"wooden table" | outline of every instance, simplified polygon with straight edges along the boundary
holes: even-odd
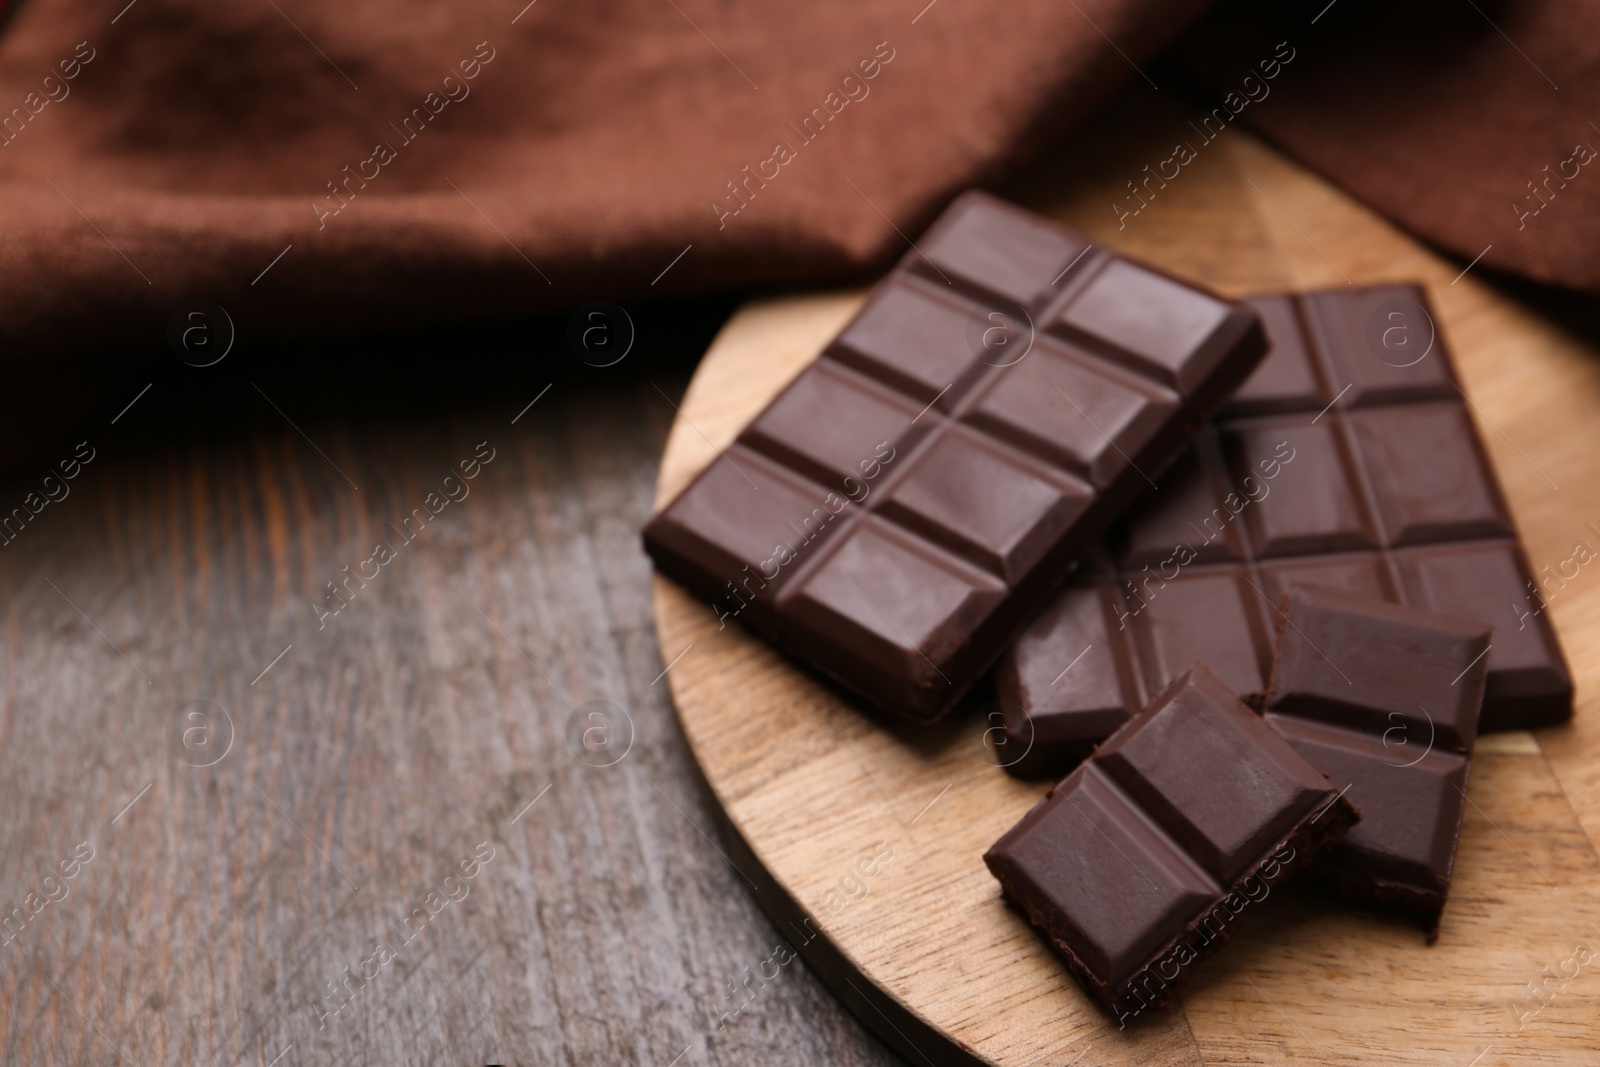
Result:
[[[4,651],[0,667],[0,910],[24,909],[0,943],[0,1061],[9,1064],[672,1064],[888,1064],[898,1062],[798,963],[786,967],[737,1018],[716,1029],[730,985],[769,957],[779,937],[725,858],[666,695],[649,614],[649,567],[638,545],[665,434],[690,371],[730,302],[635,309],[638,345],[617,367],[592,370],[568,353],[561,322],[334,343],[312,350],[237,351],[205,371],[184,366],[164,350],[130,355],[131,374],[100,418],[44,454],[52,467],[87,439],[89,462],[0,553]],[[372,578],[320,625],[327,584],[359,570]],[[625,708],[635,735],[630,749],[616,713],[609,731],[573,710],[596,699]],[[0,481],[6,510],[39,486],[43,464]],[[464,484],[468,495],[411,524],[411,544],[390,525]],[[486,440],[494,456],[471,481],[444,482]],[[396,550],[389,563],[368,562],[380,540]]]

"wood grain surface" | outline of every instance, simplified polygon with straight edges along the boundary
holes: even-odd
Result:
[[[769,982],[751,980],[781,940],[720,848],[690,757],[670,711],[650,623],[649,569],[638,543],[668,425],[692,365],[731,305],[725,301],[679,313],[635,308],[639,342],[622,364],[599,371],[568,353],[562,324],[353,340],[312,351],[241,348],[213,369],[186,368],[165,350],[129,355],[131,382],[113,406],[30,468],[0,481],[4,515],[87,440],[69,489],[0,548],[4,619],[0,714],[0,1058],[5,1064],[677,1064],[885,1065],[898,1062],[797,962]],[[607,723],[574,712],[596,699],[625,710]],[[337,616],[326,586],[360,570]],[[465,482],[459,468],[483,443],[494,457]],[[370,563],[381,541],[395,558]]]
[[[720,630],[712,613],[666,580],[655,579],[656,627],[676,706],[693,750],[773,911],[854,1010],[913,1062],[1002,1064],[1242,1064],[1374,1062],[1459,1065],[1600,1063],[1600,572],[1592,566],[1569,579],[1548,604],[1580,686],[1576,721],[1566,728],[1483,737],[1477,749],[1452,893],[1436,947],[1405,921],[1334,903],[1292,885],[1276,893],[1181,996],[1181,1007],[1120,1031],[1095,1008],[1027,925],[1004,907],[980,854],[1043,793],[994,767],[980,714],[925,732],[872,719],[735,625]],[[1187,137],[1184,103],[1131,92],[1069,153],[1043,159],[1013,195],[1119,249],[1234,293],[1414,280],[1426,285],[1536,570],[1571,559],[1578,542],[1600,551],[1600,459],[1593,444],[1600,411],[1600,365],[1595,348],[1497,290],[1464,265],[1443,261],[1357,204],[1236,129],[1221,136],[1135,216],[1120,220],[1111,203],[1135,206],[1123,184]],[[826,341],[859,305],[860,292],[758,300],[740,311],[719,336],[691,383],[661,465],[657,505],[674,495]]]

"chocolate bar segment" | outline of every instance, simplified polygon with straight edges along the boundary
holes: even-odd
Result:
[[[1307,862],[1356,822],[1358,814],[1330,782],[1248,708],[1206,668],[1197,664],[1062,782],[984,855],[1008,900],[1044,934],[1091,993],[1123,1022],[1145,1008],[1167,1003],[1198,961],[1229,940],[1242,913],[1258,908],[1278,880]]]
[[[645,526],[644,545],[661,571],[713,603],[721,619],[742,622],[874,704],[914,719],[931,720],[947,712],[1054,593],[1072,565],[1098,543],[1107,526],[1185,447],[1203,418],[1249,375],[1266,347],[1255,313],[1097,247],[1075,234],[981,193],[960,197],[874,291],[859,314],[699,477]]]
[[[1312,587],[1295,589],[1284,597],[1276,656],[1265,701],[1265,720],[1311,763],[1327,773],[1363,813],[1362,823],[1316,861],[1316,870],[1348,898],[1361,903],[1398,906],[1421,914],[1434,940],[1449,885],[1466,795],[1469,762],[1488,673],[1492,629],[1481,624],[1398,605],[1354,599]]]
[[[1306,583],[1461,617],[1495,629],[1480,730],[1534,728],[1567,720],[1572,714],[1572,680],[1444,348],[1422,292],[1415,286],[1382,286],[1250,299],[1273,343],[1267,358],[1158,487],[1140,499],[1108,536],[1103,570],[1075,578],[997,665],[996,689],[1006,722],[1008,751],[1028,753],[1008,768],[1022,776],[1059,776],[1197,658],[1258,705],[1270,665],[1277,602],[1287,589]],[[1103,604],[1104,629],[1062,627],[1063,618],[1086,618],[1090,600]],[[1110,678],[1123,689],[1120,716],[1111,710]]]

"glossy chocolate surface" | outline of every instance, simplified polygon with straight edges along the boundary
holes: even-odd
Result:
[[[1290,592],[1283,600],[1277,650],[1265,703],[1265,719],[1309,761],[1327,774],[1364,815],[1360,824],[1319,859],[1316,868],[1347,897],[1363,903],[1398,905],[1422,913],[1434,937],[1449,885],[1465,803],[1469,761],[1488,672],[1491,628],[1453,617],[1306,587]]]
[[[1313,584],[1465,618],[1495,628],[1480,730],[1528,728],[1565,721],[1572,711],[1572,681],[1446,354],[1418,287],[1383,286],[1251,299],[1274,345],[1266,360],[1166,477],[1119,522],[1096,557],[1001,659],[995,678],[1007,731],[1010,770],[1033,778],[1059,775],[1197,659],[1255,704],[1265,689],[1280,596],[1296,584]]]
[[[698,478],[646,525],[645,546],[661,571],[712,602],[721,618],[743,623],[879,707],[928,721],[946,712],[1053,594],[1074,562],[1097,543],[1109,522],[1181,452],[1199,424],[1256,366],[1265,343],[1254,313],[1089,244],[1084,238],[984,194],[960,197],[873,293],[860,313]]]
[[[1122,1019],[1169,1000],[1196,963],[1226,942],[1244,913],[1259,908],[1273,885],[1342,834],[1358,817],[1327,776],[1312,766],[1205,668],[1197,664],[1056,787],[986,853],[985,860],[1009,900],[1047,937],[1092,994]]]

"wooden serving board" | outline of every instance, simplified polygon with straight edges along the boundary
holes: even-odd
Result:
[[[993,764],[981,715],[920,731],[867,716],[757,639],[658,577],[653,591],[660,650],[683,729],[726,822],[728,850],[785,937],[867,1024],[914,1064],[1215,1064],[1384,1062],[1429,1065],[1600,1064],[1600,565],[1581,567],[1548,604],[1579,685],[1575,723],[1543,732],[1488,735],[1478,745],[1452,891],[1439,942],[1431,948],[1408,922],[1341,905],[1289,884],[1185,988],[1180,1007],[1117,1030],[1018,916],[1006,909],[981,853],[1043,794],[1043,785],[1016,782]],[[1344,195],[1238,130],[1229,130],[1120,229],[1114,210],[1145,163],[1166,157],[1187,116],[1182,105],[1150,105],[1148,93],[1126,98],[1066,156],[1042,160],[1010,194],[1107,244],[1233,294],[1417,279],[1426,285],[1536,570],[1570,560],[1579,541],[1600,552],[1600,366],[1594,350],[1421,246]],[[662,459],[656,506],[673,496],[814,355],[862,301],[860,291],[753,301],[736,314],[707,353],[686,395]]]

